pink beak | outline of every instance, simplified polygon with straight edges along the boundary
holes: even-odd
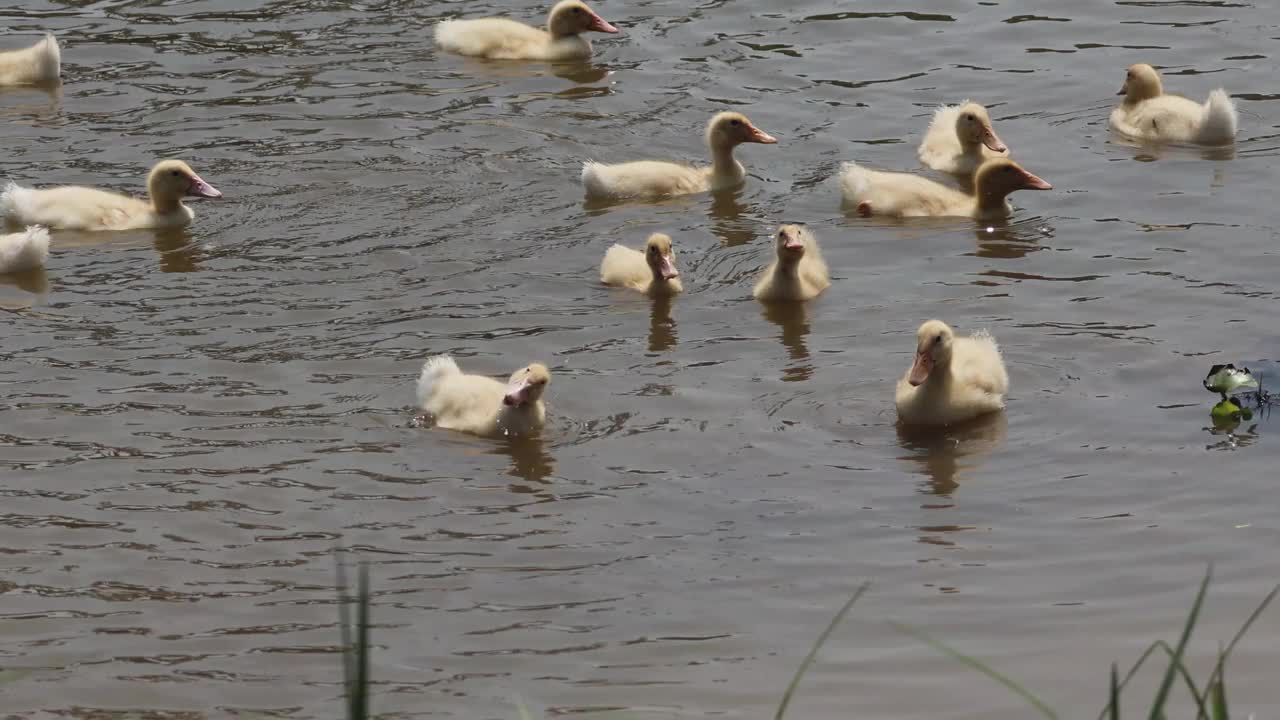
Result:
[[[669,280],[678,277],[679,273],[675,266],[671,255],[662,255],[660,259],[659,272],[664,280]]]
[[[802,251],[804,248],[803,242],[795,235],[787,235],[784,245],[784,248],[789,251]]]
[[[198,176],[193,174],[187,191],[187,195],[196,197],[215,198],[220,198],[223,194]]]
[[[1127,81],[1116,94],[1117,96],[1122,95],[1127,95]]]
[[[762,144],[774,144],[778,142],[776,138],[763,131],[753,126],[749,130],[749,136],[747,141]]]
[[[1052,185],[1035,175],[1024,170],[1024,186],[1026,189],[1045,190],[1052,190]]]
[[[1007,151],[1007,147],[998,137],[990,126],[986,126],[983,131],[982,139],[984,144],[990,149],[995,152],[1002,153]]]
[[[619,29],[605,20],[597,14],[593,13],[590,23],[586,30],[607,33],[620,33]]]
[[[933,360],[928,351],[918,351],[909,375],[908,381],[911,386],[918,386],[925,382],[933,366]]]
[[[528,399],[529,384],[527,380],[523,379],[512,382],[508,387],[503,399],[503,404],[507,406],[519,406],[525,404]]]

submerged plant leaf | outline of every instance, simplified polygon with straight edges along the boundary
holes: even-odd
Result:
[[[785,691],[775,714],[774,720],[782,720],[790,701],[802,678],[814,661],[819,650],[827,641],[835,629],[842,621],[854,604],[865,592],[869,588],[869,583],[863,583],[836,614],[803,660]]]

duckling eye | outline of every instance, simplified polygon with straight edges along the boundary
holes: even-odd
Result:
[[[182,176],[182,172],[178,170],[172,170],[170,174],[175,177],[180,177]]]
[[[933,344],[937,345],[941,343],[942,339],[942,335],[937,335],[933,340]]]
[[[737,119],[734,119],[730,121],[730,125],[735,127],[743,125],[741,121]]]
[[[571,10],[574,14],[578,14],[580,15],[582,13],[582,9],[579,7],[575,7]]]
[[[969,113],[964,115],[964,119],[968,120],[969,121],[973,121],[975,118],[973,114]]]

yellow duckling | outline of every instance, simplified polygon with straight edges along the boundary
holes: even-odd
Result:
[[[1221,145],[1233,142],[1237,131],[1238,115],[1233,102],[1221,87],[1211,92],[1203,106],[1185,97],[1164,93],[1160,75],[1151,65],[1135,64],[1128,68],[1125,82],[1118,94],[1126,97],[1110,114],[1110,125],[1118,131],[1135,139],[1160,142],[1198,143],[1208,145]]]
[[[829,287],[830,283],[827,265],[823,259],[815,236],[805,226],[794,224],[783,224],[775,235],[775,248],[776,258],[763,272],[753,291],[754,298],[761,301],[802,301],[812,299]]]
[[[542,396],[550,380],[550,373],[544,365],[535,363],[514,372],[505,384],[486,376],[464,374],[450,356],[442,355],[426,360],[417,385],[418,405],[433,418],[438,427],[481,435],[524,435],[540,429],[546,420]]]
[[[970,195],[927,178],[913,174],[869,170],[853,163],[846,163],[841,178],[843,201],[846,207],[855,208],[858,214],[865,217],[874,215],[892,217],[936,216],[961,216],[983,219],[1007,217],[1013,210],[1006,197],[1018,189],[1050,190],[1052,185],[1027,171],[1019,164],[1007,158],[987,160],[975,173],[973,179],[974,194]]]
[[[562,0],[551,9],[545,30],[533,27],[518,21],[505,18],[488,18],[443,21],[436,26],[435,39],[438,46],[447,51],[463,55],[492,59],[561,61],[586,59],[592,56],[592,44],[580,34],[588,32],[618,33],[619,29],[607,22],[580,0]]]
[[[899,419],[906,425],[940,426],[963,422],[1004,408],[1004,397],[1008,390],[1008,376],[996,341],[984,331],[969,337],[957,337],[947,324],[938,320],[930,320],[921,325],[917,334],[917,348],[912,368],[898,381],[895,400]]]
[[[604,284],[621,286],[639,291],[651,296],[668,296],[682,292],[682,286],[675,263],[675,255],[670,236],[660,233],[654,233],[647,239],[643,252],[616,243],[608,250],[601,264],[601,280]]]
[[[590,161],[583,164],[581,179],[587,198],[599,199],[656,198],[736,188],[744,182],[747,171],[733,156],[735,146],[744,143],[775,144],[777,139],[754,126],[746,116],[737,112],[722,112],[713,117],[706,128],[705,139],[710,151],[712,162],[710,166],[698,167],[666,161],[638,161],[609,165]]]

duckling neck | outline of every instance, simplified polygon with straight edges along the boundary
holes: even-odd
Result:
[[[720,142],[713,142],[710,147],[711,151],[712,164],[711,171],[713,176],[739,178],[745,173],[744,169],[736,160],[733,155],[734,145],[730,143]]]
[[[1010,191],[998,187],[994,188],[988,187],[984,187],[980,179],[975,186],[975,194],[977,198],[977,208],[980,213],[999,212],[1003,212],[1007,196]]]
[[[181,197],[173,194],[162,192],[158,192],[153,188],[149,188],[149,195],[154,209],[158,214],[165,215],[173,213],[179,210],[182,206]]]

